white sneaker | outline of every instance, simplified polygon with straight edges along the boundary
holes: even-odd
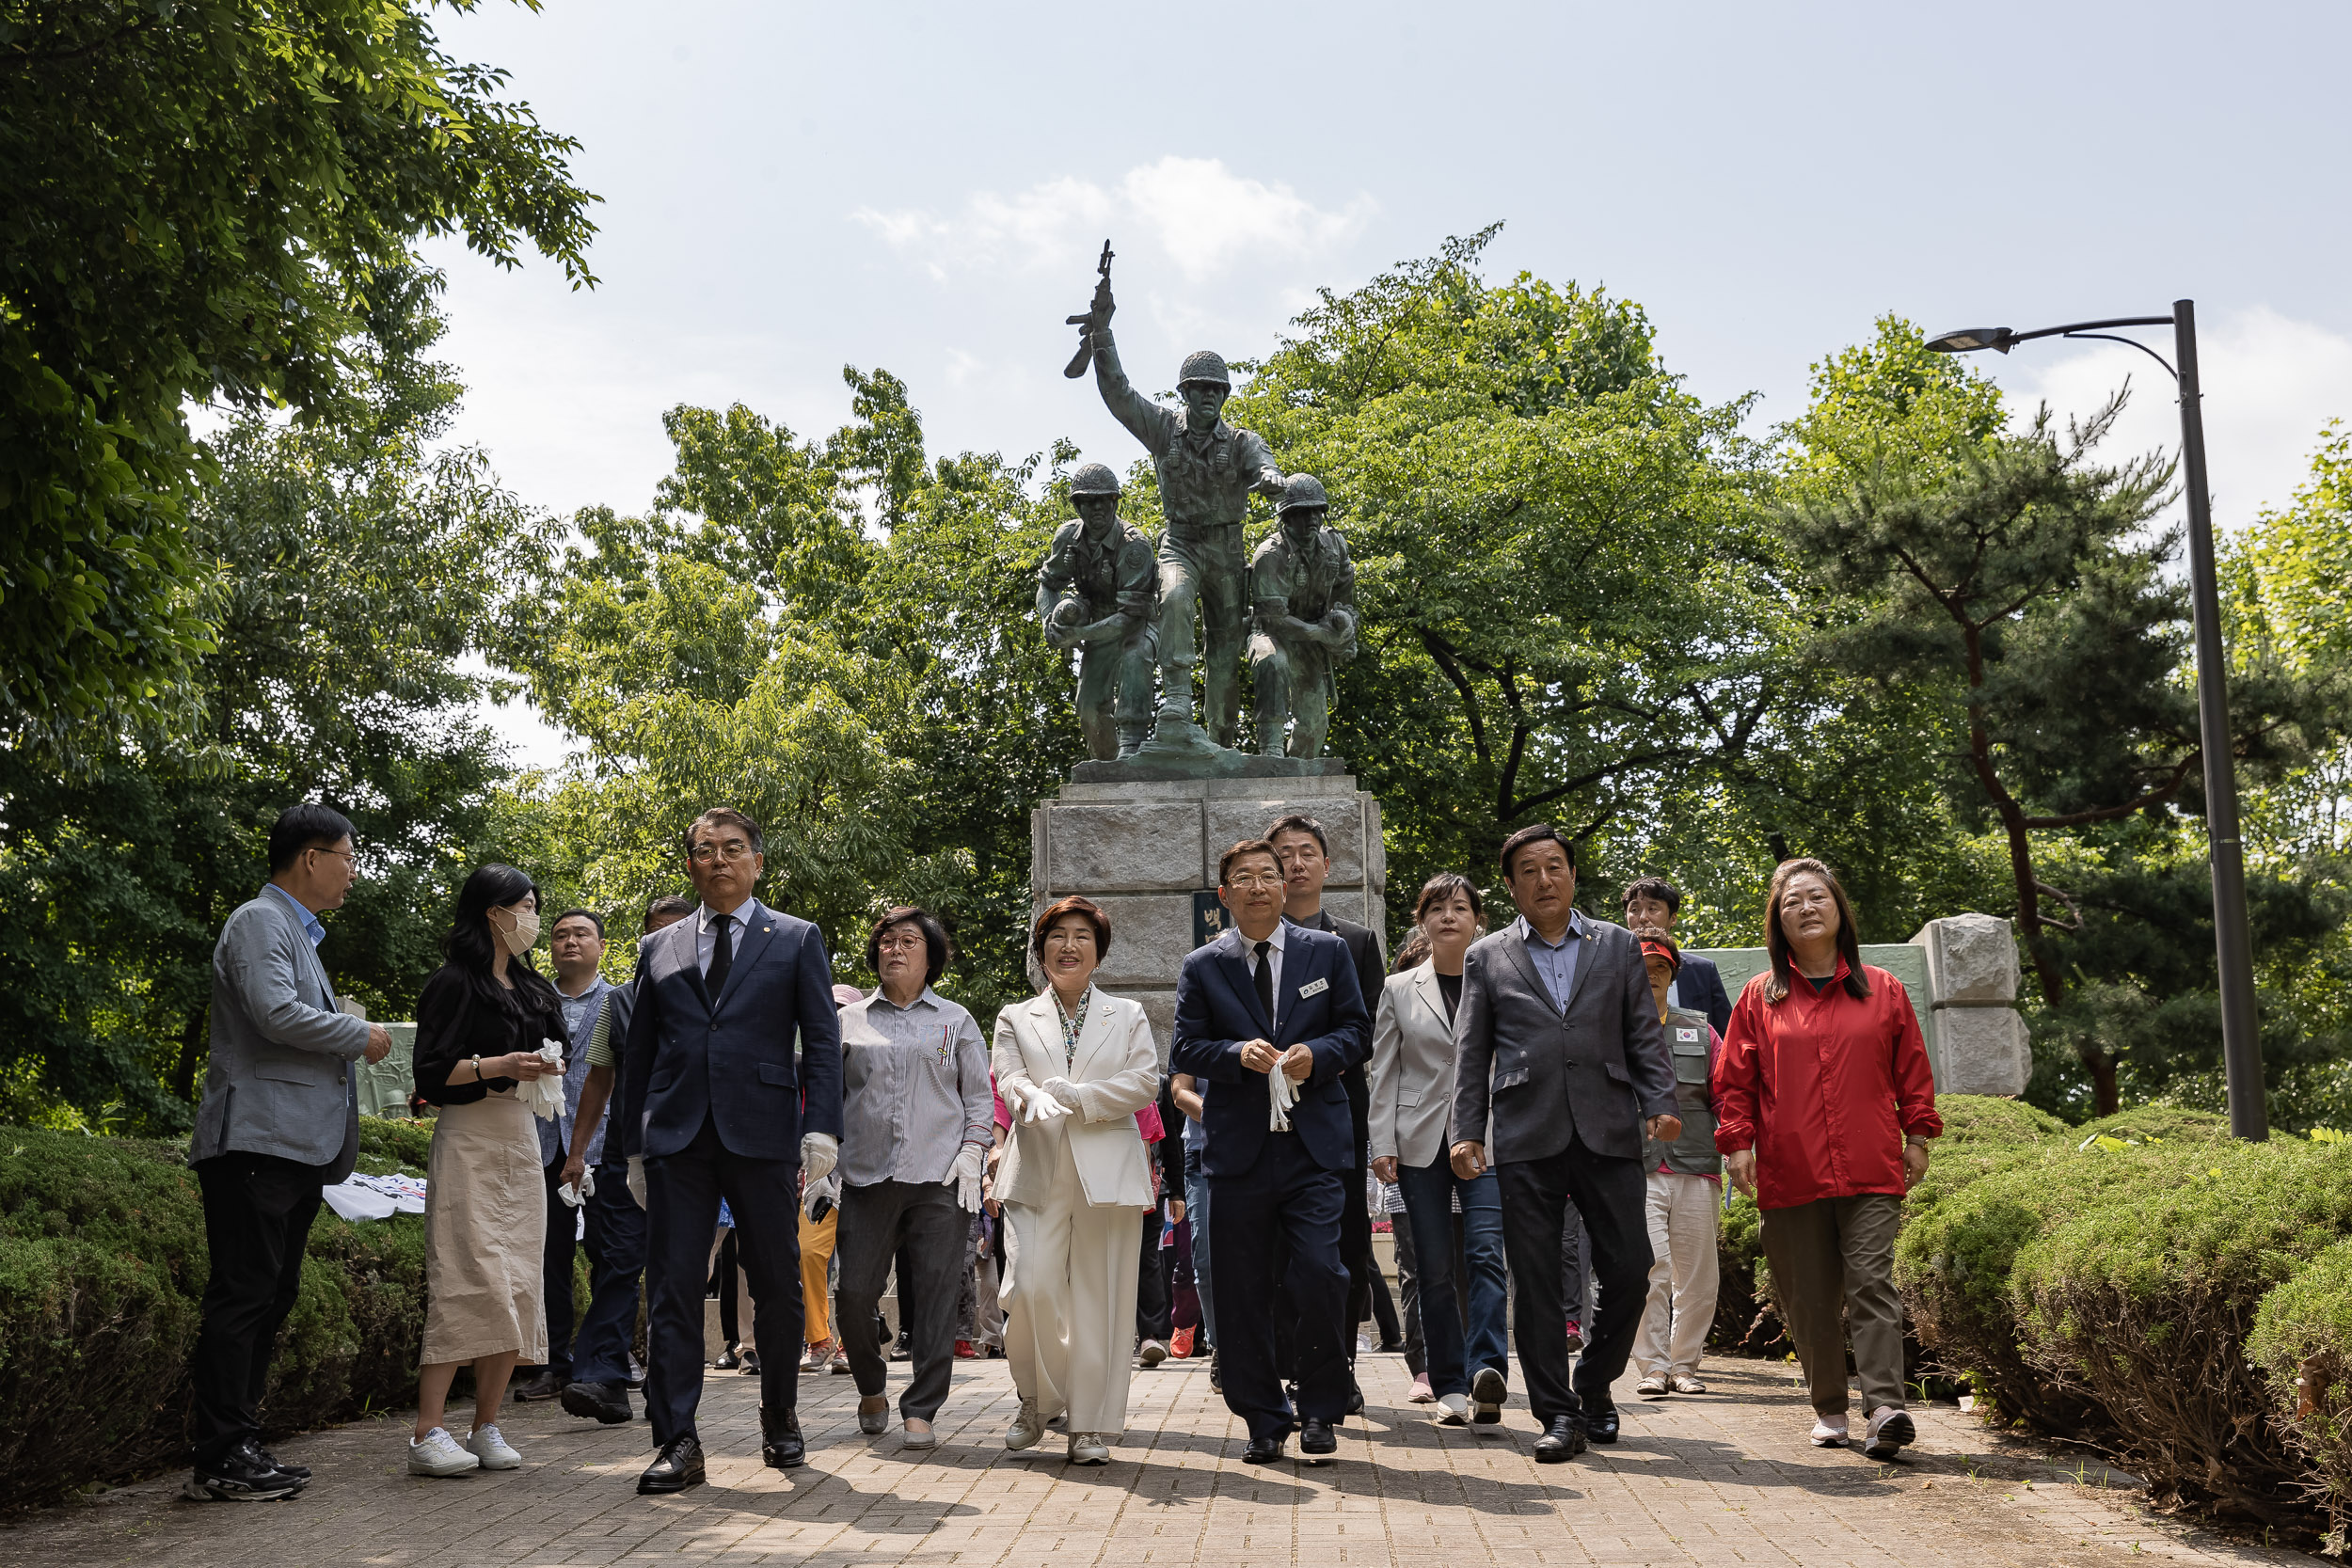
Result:
[[[1004,1446],[1008,1450],[1020,1451],[1035,1446],[1042,1437],[1046,1426],[1034,1397],[1023,1397],[1020,1401],[1018,1412],[1005,1437]]]
[[[1643,1398],[1663,1398],[1671,1391],[1668,1380],[1662,1376],[1650,1375],[1643,1377],[1636,1385],[1636,1393]]]
[[[1707,1386],[1695,1376],[1677,1373],[1668,1379],[1669,1387],[1676,1394],[1697,1395],[1705,1394],[1708,1391]]]
[[[1100,1434],[1089,1433],[1072,1433],[1068,1437],[1067,1457],[1070,1464],[1084,1465],[1099,1465],[1107,1464],[1110,1458],[1110,1448]]]
[[[1460,1426],[1468,1424],[1470,1414],[1470,1402],[1465,1393],[1454,1392],[1438,1397],[1437,1401],[1440,1411],[1438,1420],[1438,1425]]]
[[[1843,1448],[1849,1439],[1849,1427],[1847,1418],[1841,1415],[1836,1417],[1817,1417],[1809,1437],[1814,1446],[1823,1448]]]
[[[475,1470],[481,1466],[481,1460],[476,1454],[460,1446],[445,1428],[436,1427],[421,1440],[412,1441],[408,1449],[408,1468],[411,1475],[430,1477],[449,1477]]]
[[[481,1468],[487,1470],[505,1470],[519,1467],[523,1457],[504,1440],[496,1424],[473,1428],[464,1447],[478,1457]]]

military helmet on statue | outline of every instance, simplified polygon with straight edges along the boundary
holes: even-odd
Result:
[[[1098,463],[1089,463],[1079,467],[1072,477],[1069,493],[1072,497],[1093,496],[1119,497],[1121,488],[1118,477],[1108,466]]]
[[[1327,509],[1328,504],[1325,487],[1316,477],[1307,474],[1293,474],[1287,479],[1283,495],[1278,506],[1278,515],[1302,509]]]
[[[1196,382],[1203,382],[1231,388],[1232,384],[1228,368],[1221,356],[1212,351],[1202,350],[1188,355],[1181,365],[1178,380],[1179,386]]]

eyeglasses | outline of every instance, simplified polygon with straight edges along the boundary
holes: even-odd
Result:
[[[706,865],[720,858],[733,863],[749,858],[755,853],[750,845],[741,839],[716,845],[707,842],[696,844],[690,851],[690,859],[698,865]]]
[[[1283,884],[1285,879],[1279,874],[1261,874],[1236,873],[1228,878],[1226,885],[1237,889],[1243,889],[1262,887],[1278,887]]]
[[[317,846],[310,847],[310,852],[328,855],[333,855],[345,860],[347,863],[356,864],[356,851],[340,849]]]
[[[877,950],[881,952],[893,953],[923,951],[927,946],[927,940],[918,934],[902,938],[885,937],[877,942]]]

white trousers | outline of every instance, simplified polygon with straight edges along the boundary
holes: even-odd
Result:
[[[1648,1277],[1648,1294],[1631,1359],[1642,1376],[1695,1375],[1714,1315],[1719,1283],[1717,1238],[1721,1209],[1721,1187],[1703,1176],[1654,1171],[1647,1174],[1646,1220],[1655,1259]]]
[[[1112,1440],[1123,1430],[1132,1368],[1139,1265],[1137,1233],[1141,1209],[1130,1206],[1090,1206],[1066,1155],[1044,1206],[1005,1205],[1008,1243],[1000,1301],[1005,1310],[1004,1345],[1019,1394],[1035,1399],[1043,1419],[1067,1411],[1069,1431],[1100,1433]]]

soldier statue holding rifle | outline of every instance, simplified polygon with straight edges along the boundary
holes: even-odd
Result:
[[[1093,361],[1100,393],[1114,417],[1150,451],[1156,467],[1167,526],[1157,552],[1158,619],[1155,638],[1164,679],[1152,750],[1232,748],[1240,737],[1238,691],[1248,574],[1243,552],[1242,527],[1251,493],[1279,498],[1286,483],[1261,436],[1223,422],[1221,412],[1232,387],[1222,356],[1205,350],[1187,355],[1179,371],[1180,409],[1166,409],[1135,391],[1120,364],[1109,325],[1114,307],[1109,283],[1110,247],[1105,241],[1091,309],[1070,322],[1082,326],[1082,342],[1065,373],[1075,378]],[[1206,664],[1202,675],[1205,736],[1193,724],[1192,674],[1196,660],[1195,614],[1205,626]]]
[[[1087,463],[1073,474],[1069,492],[1079,517],[1059,527],[1039,575],[1038,606],[1047,643],[1057,650],[1080,649],[1077,711],[1090,759],[1133,756],[1150,734],[1157,579],[1152,545],[1136,527],[1118,517],[1119,480],[1105,465]]]

